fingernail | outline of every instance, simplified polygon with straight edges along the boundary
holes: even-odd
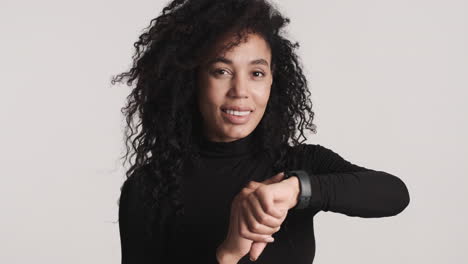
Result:
[[[264,240],[267,242],[273,242],[274,240],[274,238],[273,237],[269,237]]]
[[[252,257],[248,257],[250,258],[250,261],[254,261],[257,260],[252,258]]]

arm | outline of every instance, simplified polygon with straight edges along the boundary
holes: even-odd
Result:
[[[365,218],[392,216],[397,214],[404,210],[409,203],[409,193],[403,181],[397,177],[386,172],[368,169],[354,164],[344,159],[339,155],[331,150],[320,145],[311,145],[305,144],[295,147],[293,169],[301,168],[307,171],[310,177],[312,190],[312,195],[309,207],[316,212],[321,211],[330,211],[345,214],[350,216],[367,217]]]
[[[120,232],[122,264],[160,263],[159,258],[158,244],[146,234],[144,218],[143,217],[143,207],[141,206],[142,202],[138,198],[138,192],[133,178],[129,178],[125,182],[122,188],[119,204],[119,230]]]
[[[222,243],[221,245],[217,247],[215,255],[215,258],[211,261],[214,261],[211,263],[228,264],[237,264],[243,256],[236,256],[233,254],[228,253],[223,247]]]

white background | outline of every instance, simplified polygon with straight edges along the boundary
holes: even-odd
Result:
[[[317,249],[314,263],[467,263],[468,233],[467,195],[468,177],[468,107],[465,102],[468,98],[468,2],[463,0],[327,1],[277,1],[284,15],[290,17],[289,38],[300,43],[299,53],[310,85],[319,134],[309,136],[308,143],[318,143],[332,149],[348,160],[359,165],[389,172],[401,178],[410,190],[411,202],[404,212],[394,217],[367,219],[322,212],[315,217]],[[159,15],[166,1],[24,1],[0,0],[0,74],[1,78],[0,115],[1,176],[0,199],[0,263],[120,263],[120,244],[117,219],[117,202],[125,173],[118,157],[123,154],[123,121],[120,111],[130,90],[125,86],[110,86],[111,75],[127,70],[130,66],[133,44],[151,19]]]

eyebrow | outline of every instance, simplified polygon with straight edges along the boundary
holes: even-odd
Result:
[[[230,60],[224,57],[216,57],[215,59],[209,60],[207,64],[210,65],[219,62],[225,63],[231,65],[234,63]],[[262,64],[267,66],[269,65],[267,61],[264,59],[254,59],[256,60],[252,60],[249,64],[254,65]]]

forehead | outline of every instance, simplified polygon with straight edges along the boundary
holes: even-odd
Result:
[[[258,34],[249,33],[244,36],[237,45],[233,46],[228,49],[225,49],[234,41],[238,42],[237,36],[230,34],[226,34],[220,38],[213,46],[213,47],[209,53],[207,60],[208,64],[219,62],[230,63],[228,62],[240,63],[247,62],[251,64],[261,64],[270,65],[271,53],[268,43]]]

